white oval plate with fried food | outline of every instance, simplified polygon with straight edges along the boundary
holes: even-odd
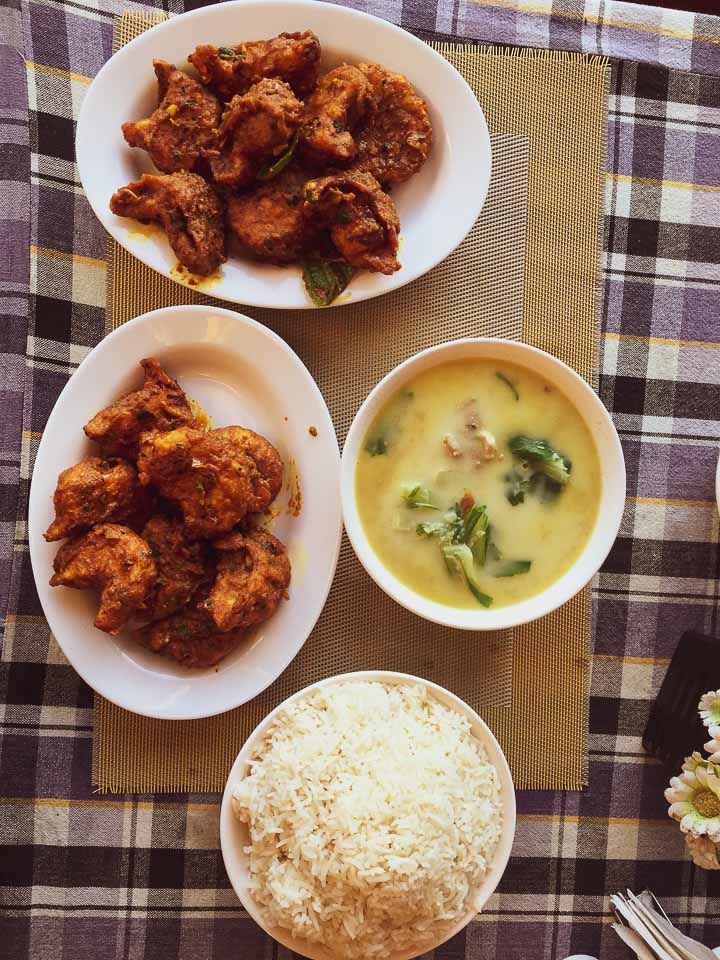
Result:
[[[151,62],[158,57],[188,70],[187,56],[201,43],[224,45],[273,37],[282,32],[313,30],[322,44],[322,73],[342,62],[374,62],[405,75],[428,104],[435,135],[429,159],[415,176],[391,190],[401,221],[400,271],[388,276],[363,272],[356,276],[337,303],[355,302],[384,294],[418,278],[448,256],[466,236],[481,211],[489,185],[491,165],[490,139],[482,109],[466,81],[438,52],[397,26],[359,11],[312,0],[235,0],[198,9],[172,18],[141,35],[115,54],[94,79],[85,97],[77,124],[76,150],[79,173],[85,193],[97,217],[116,240],[145,264],[179,282],[184,282],[175,269],[177,262],[160,228],[146,228],[110,212],[109,203],[112,192],[154,169],[146,152],[126,145],[120,124],[149,116],[157,104],[157,86]],[[266,265],[232,255],[215,276],[200,283],[199,289],[211,296],[249,305],[287,309],[312,308],[298,268]]]
[[[48,624],[68,660],[87,683],[108,700],[139,714],[168,719],[190,719],[218,714],[252,699],[281,674],[306,641],[325,603],[336,568],[341,530],[338,445],[328,409],[314,380],[297,355],[275,333],[241,314],[205,306],[168,307],[138,317],[109,334],[84,360],[60,394],[41,439],[34,468],[29,503],[29,545],[35,581]],[[189,670],[138,645],[127,633],[114,638],[93,627],[98,597],[93,591],[48,586],[59,543],[47,543],[42,535],[54,517],[52,499],[59,471],[99,451],[83,434],[83,425],[99,410],[142,384],[141,358],[154,356],[189,395],[200,403],[216,427],[239,424],[261,433],[278,448],[285,468],[283,487],[273,507],[273,533],[286,544],[293,568],[288,600],[283,600],[273,617],[248,634],[248,640],[213,668]]]

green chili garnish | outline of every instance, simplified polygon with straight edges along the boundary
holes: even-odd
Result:
[[[274,162],[265,164],[258,172],[256,176],[258,180],[265,181],[271,180],[281,173],[289,164],[299,141],[300,135],[300,130],[298,129],[293,136],[287,148]]]

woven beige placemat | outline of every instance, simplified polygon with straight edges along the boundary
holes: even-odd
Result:
[[[539,56],[437,45],[473,85],[487,112],[491,129],[511,132],[493,137],[493,181],[485,209],[473,232],[455,253],[429,275],[386,297],[337,309],[286,313],[244,309],[282,335],[306,362],[326,397],[341,440],[368,389],[400,360],[433,343],[468,335],[521,336],[560,355],[590,381],[595,379],[598,236],[606,113],[606,64],[597,58]],[[318,625],[295,662],[270,689],[250,704],[215,719],[174,724],[134,716],[97,697],[94,748],[94,779],[101,791],[219,790],[243,738],[274,704],[302,685],[341,670],[382,667],[417,673],[438,681],[483,711],[504,744],[518,787],[579,788],[586,777],[587,686],[590,628],[589,596],[585,593],[548,620],[516,632],[514,648],[505,635],[466,635],[425,624],[388,600],[365,575],[344,540],[336,580]],[[111,328],[137,314],[170,303],[209,303],[208,298],[155,274],[113,243],[110,255],[108,315]],[[115,37],[117,47],[155,22],[135,12],[116,20]],[[527,222],[529,247],[525,258],[528,143],[531,157]],[[543,731],[544,750],[536,750],[538,731]],[[574,204],[560,197],[570,189]]]

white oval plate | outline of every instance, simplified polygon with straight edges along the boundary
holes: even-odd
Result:
[[[485,749],[489,760],[498,772],[505,827],[478,892],[477,907],[468,911],[437,944],[422,947],[425,951],[434,949],[464,928],[475,916],[495,890],[506,868],[512,848],[516,825],[516,806],[514,784],[505,755],[489,727],[471,707],[445,688],[419,677],[391,671],[360,671],[328,678],[311,685],[290,697],[272,711],[253,731],[241,749],[230,772],[223,795],[220,818],[220,835],[223,860],[232,886],[245,909],[261,928],[285,947],[312,960],[344,960],[332,951],[294,938],[282,928],[267,926],[250,890],[249,858],[245,850],[250,841],[248,828],[235,817],[232,810],[232,794],[235,786],[248,772],[251,758],[278,714],[291,703],[312,694],[318,689],[327,685],[350,681],[373,681],[388,684],[414,683],[423,685],[442,704],[466,717],[470,723],[472,733]],[[410,960],[418,955],[413,949],[404,951],[389,951],[385,960]]]
[[[139,714],[167,719],[190,719],[218,714],[252,699],[278,677],[302,647],[323,608],[335,572],[340,544],[339,453],[333,425],[322,395],[305,366],[281,338],[257,322],[230,311],[203,306],[168,307],[137,317],[110,334],[86,357],[63,390],[49,418],[36,456],[29,501],[29,547],[37,589],[49,626],[68,660],[90,686],[110,701]],[[92,627],[98,601],[95,592],[48,586],[58,543],[46,543],[43,534],[53,517],[52,497],[60,470],[98,451],[81,429],[95,412],[143,382],[138,360],[154,355],[213,419],[214,427],[240,423],[257,431],[276,444],[285,465],[285,483],[276,503],[281,509],[272,529],[287,546],[293,567],[289,596],[270,620],[248,636],[248,641],[212,669],[188,670],[139,646],[127,634],[114,638]],[[298,478],[303,499],[299,516],[291,516],[287,507],[294,476]],[[310,425],[318,430],[315,438],[309,432]]]
[[[76,151],[80,180],[96,216],[117,241],[147,265],[181,283],[173,270],[177,261],[161,232],[139,232],[136,222],[114,216],[108,206],[113,191],[153,169],[147,153],[125,144],[120,124],[149,115],[157,104],[157,86],[152,68],[154,56],[188,69],[186,58],[199,43],[224,44],[274,36],[283,31],[313,30],[321,40],[324,70],[342,62],[375,61],[406,75],[430,106],[435,139],[429,160],[415,177],[393,189],[401,220],[401,270],[391,276],[365,273],[354,279],[342,302],[364,300],[393,290],[419,277],[449,255],[468,233],[483,206],[489,184],[491,163],[490,141],[483,112],[466,81],[439,53],[397,26],[356,10],[307,0],[235,0],[198,9],[173,18],[142,34],[114,55],[96,76],[85,97],[77,124]],[[285,309],[311,308],[298,267],[275,267],[233,257],[220,268],[220,279],[202,282],[200,288],[209,295],[242,304]]]

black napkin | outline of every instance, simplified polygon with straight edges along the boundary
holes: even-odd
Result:
[[[689,631],[681,637],[651,711],[643,737],[643,748],[677,771],[686,757],[696,750],[701,751],[704,743],[709,739],[709,734],[699,718],[698,703],[704,692],[720,687],[720,639]]]

